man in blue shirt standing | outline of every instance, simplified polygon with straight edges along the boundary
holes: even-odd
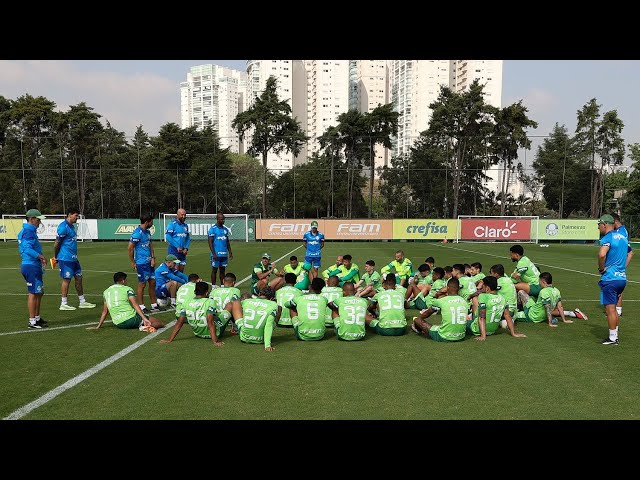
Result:
[[[170,222],[165,233],[165,238],[168,243],[168,254],[176,256],[179,261],[178,270],[183,273],[186,262],[186,257],[190,245],[191,239],[188,225],[185,223],[186,215],[186,210],[182,209],[177,210],[176,218]]]
[[[226,268],[229,259],[233,261],[233,256],[230,244],[230,239],[231,231],[224,225],[225,217],[223,213],[219,212],[216,217],[217,223],[211,226],[208,231],[208,242],[211,253],[211,267],[212,265],[211,279],[212,287],[216,288],[216,279],[218,268],[220,269],[220,286],[222,286]]]
[[[614,225],[615,221],[612,215],[606,214],[601,216],[598,222],[599,231],[603,236],[599,242],[600,246],[598,257],[598,270],[601,275],[601,279],[598,283],[601,290],[600,301],[605,307],[608,322],[609,334],[601,343],[605,345],[619,345],[618,335],[619,317],[616,307],[619,297],[625,288],[627,282],[626,275],[626,266],[631,255],[628,238],[616,231]]]
[[[146,283],[149,282],[149,295],[151,303],[151,312],[155,313],[160,311],[157,305],[155,290],[156,285],[154,273],[154,269],[156,264],[154,250],[152,242],[152,234],[150,229],[153,225],[153,217],[147,214],[140,217],[141,224],[134,230],[129,240],[128,249],[129,256],[132,266],[137,273],[138,280],[137,297],[137,301],[143,311],[147,310],[144,304],[144,291]]]
[[[171,302],[171,307],[176,308],[176,293],[179,287],[183,284],[188,283],[188,277],[176,268],[182,263],[175,255],[169,254],[166,257],[164,262],[155,270],[156,288],[155,294],[157,298],[162,299],[170,298]]]
[[[17,237],[19,250],[22,259],[21,266],[21,272],[27,283],[28,294],[29,328],[38,329],[46,328],[48,326],[46,321],[40,317],[40,308],[42,297],[44,293],[43,284],[43,276],[46,266],[46,259],[42,253],[42,249],[37,234],[37,229],[46,217],[42,215],[40,211],[36,209],[30,209],[26,214],[27,223],[24,224]]]
[[[614,225],[615,231],[624,235],[629,242],[629,236],[628,232],[626,228],[622,223],[620,217],[617,213],[613,213],[612,216],[614,219]],[[622,308],[623,294],[620,294],[618,302],[616,308],[618,315],[622,317]],[[633,251],[629,244],[627,257],[626,268],[629,264],[633,255]]]
[[[61,289],[61,304],[59,309],[69,311],[76,310],[76,308],[68,304],[68,294],[71,278],[73,277],[75,281],[75,287],[80,301],[79,308],[95,308],[95,304],[87,302],[83,294],[82,271],[77,255],[77,234],[75,226],[80,215],[79,209],[71,208],[68,212],[66,219],[58,225],[56,239],[54,245],[54,253],[53,262],[58,264],[62,280]]]
[[[318,276],[318,270],[321,264],[321,250],[324,246],[324,234],[318,231],[318,221],[311,221],[311,230],[306,232],[303,237],[303,241],[306,248],[305,259],[305,263],[310,263],[313,267],[309,273],[309,280],[311,281]]]

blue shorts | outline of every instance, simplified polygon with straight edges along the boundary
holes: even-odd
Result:
[[[81,277],[82,275],[81,265],[76,259],[72,261],[59,261],[58,264],[59,264],[60,276],[62,278],[69,279],[72,277]]]
[[[139,283],[144,283],[150,280],[155,280],[154,269],[148,262],[144,264],[136,264],[136,268],[138,280]]]
[[[309,263],[313,266],[311,267],[319,268],[321,264],[321,257],[315,257],[305,256],[305,262]]]
[[[44,293],[43,280],[43,271],[41,265],[26,265],[24,263],[21,267],[21,272],[26,281],[27,285],[28,293],[33,294],[40,294]]]
[[[215,268],[222,267],[227,267],[228,263],[228,257],[225,257],[217,256],[215,261],[211,255],[211,266]]]
[[[168,254],[172,254],[176,256],[178,260],[180,260],[185,266],[186,264],[186,255],[182,253],[179,253],[174,247],[170,246],[169,246],[168,250]]]
[[[603,305],[613,305],[617,304],[619,295],[623,292],[626,286],[626,280],[619,280],[605,281],[601,280],[597,283],[601,290],[600,299],[600,303]]]
[[[167,288],[165,283],[164,284],[160,286],[156,286],[155,293],[157,298],[168,298],[170,297],[170,293]]]

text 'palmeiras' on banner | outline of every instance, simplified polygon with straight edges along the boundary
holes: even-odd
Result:
[[[461,219],[460,236],[460,240],[499,241],[527,241],[531,239],[531,219],[482,219],[474,218],[472,219]]]

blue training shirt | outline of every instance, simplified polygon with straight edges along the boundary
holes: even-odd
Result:
[[[609,246],[604,265],[606,269],[601,278],[604,281],[608,281],[621,280],[626,281],[626,263],[627,255],[630,249],[628,238],[621,233],[614,230],[606,234],[599,242],[600,246]]]
[[[37,227],[26,222],[17,237],[19,250],[22,260],[22,265],[34,265],[41,266],[41,262],[38,257],[38,256],[42,254],[42,249],[37,234]]]
[[[168,250],[170,254],[176,254],[178,248],[189,248],[191,240],[188,224],[179,222],[176,218],[169,223],[169,224],[165,233],[165,238],[169,245]]]
[[[77,260],[77,234],[74,226],[65,219],[65,220],[58,225],[57,230],[56,240],[60,241],[61,245],[57,258],[58,261],[73,261]]]
[[[324,239],[324,235],[319,230],[316,235],[312,234],[311,230],[305,233],[303,237],[303,241],[306,241],[306,252],[305,256],[310,257],[321,257],[321,243]]]
[[[170,269],[166,263],[162,262],[160,266],[155,269],[155,277],[157,288],[158,288],[173,280],[183,284],[188,283],[188,277],[184,273],[180,272],[176,269]]]
[[[231,231],[224,225],[221,227],[216,223],[209,228],[208,233],[209,237],[213,238],[213,247],[217,256],[224,257],[228,256],[227,240],[231,235]]]
[[[152,241],[150,230],[143,230],[140,224],[133,232],[130,238],[130,242],[134,244],[134,256],[136,265],[150,264],[151,258],[151,250],[150,245]]]

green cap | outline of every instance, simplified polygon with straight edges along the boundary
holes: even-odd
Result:
[[[46,219],[46,216],[42,215],[42,214],[39,210],[35,209],[31,209],[26,212],[26,216],[28,220],[28,218],[32,218],[34,217],[39,219],[42,220]]]
[[[318,222],[316,221],[312,221],[311,224],[311,228],[315,227],[316,229],[318,226]]]
[[[603,214],[598,221],[598,224],[614,224],[615,222],[613,216],[609,214]]]
[[[262,258],[267,258],[269,261],[271,258],[271,257],[268,253],[264,253],[262,256]]]
[[[176,255],[170,254],[165,257],[165,261],[172,261],[179,265],[183,263],[175,256]]]

